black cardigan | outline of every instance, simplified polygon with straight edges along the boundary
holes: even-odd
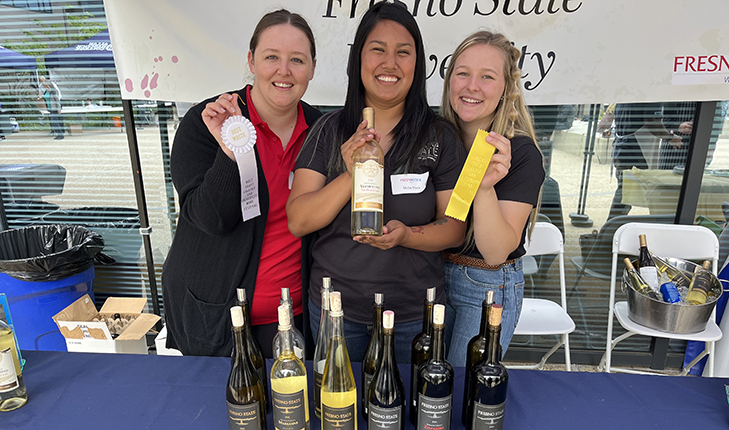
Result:
[[[230,356],[233,345],[230,323],[229,308],[235,304],[236,288],[244,288],[250,301],[253,297],[269,204],[268,188],[256,146],[255,150],[258,172],[259,196],[261,215],[246,222],[242,220],[240,201],[240,181],[237,165],[222,150],[203,122],[201,114],[206,104],[216,100],[218,95],[200,103],[189,110],[177,130],[171,154],[171,173],[173,182],[179,196],[180,210],[176,232],[162,272],[162,281],[165,317],[168,332],[167,347],[177,349],[186,355]],[[302,282],[305,334],[308,330],[308,295],[309,270],[311,266],[311,235],[302,239]],[[306,122],[310,126],[322,115],[319,111],[301,101]],[[244,117],[249,117],[248,107],[238,101]],[[246,88],[234,92],[246,100]]]

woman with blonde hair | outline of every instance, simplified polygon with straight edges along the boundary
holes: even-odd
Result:
[[[454,366],[465,366],[468,341],[478,333],[482,302],[488,290],[495,290],[495,303],[503,305],[501,344],[504,355],[510,342],[521,311],[524,285],[521,258],[525,253],[524,245],[529,224],[534,220],[539,203],[541,185],[545,176],[541,154],[537,145],[531,118],[523,100],[520,84],[521,71],[518,67],[519,52],[503,34],[480,31],[469,36],[456,48],[446,72],[440,113],[456,126],[465,145],[469,151],[479,128],[489,132],[487,142],[496,147],[497,151],[490,163],[476,194],[468,220],[468,229],[465,242],[461,247],[445,253],[445,271],[448,302],[455,310],[455,319],[448,360]]]

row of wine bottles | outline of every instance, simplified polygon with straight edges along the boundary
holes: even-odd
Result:
[[[624,259],[631,285],[638,292],[656,300],[677,304],[701,305],[707,302],[707,298],[715,295],[711,289],[713,276],[711,272],[711,262],[707,260],[703,262],[702,266],[697,266],[693,272],[688,272],[670,264],[668,260],[652,253],[648,249],[646,237],[643,233],[639,237],[640,245],[637,269],[628,257]]]
[[[341,293],[332,291],[330,278],[324,278],[322,289],[322,310],[313,364],[315,409],[324,430],[357,430],[357,407],[366,416],[369,429],[404,430],[407,400],[403,381],[396,362],[394,347],[394,311],[385,310],[383,294],[376,293],[373,308],[373,332],[362,363],[361,394],[359,398],[344,335]],[[244,294],[239,294],[239,304],[231,309],[235,347],[227,389],[228,412],[230,429],[260,430],[266,428],[266,412],[272,403],[274,428],[288,430],[309,429],[309,412],[306,369],[297,351],[290,303],[283,299],[278,311],[279,331],[274,346],[279,352],[270,372],[271,398],[267,399],[265,362],[251,333],[247,301]],[[454,377],[453,367],[445,360],[445,306],[435,303],[435,288],[426,291],[423,331],[413,338],[410,409],[409,419],[421,430],[448,430],[451,424]],[[468,429],[501,429],[503,425],[508,378],[508,372],[501,362],[500,334],[501,306],[493,303],[493,292],[483,302],[481,331],[469,342],[467,370],[464,382],[464,406],[461,418]]]

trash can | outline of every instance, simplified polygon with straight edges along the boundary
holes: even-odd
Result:
[[[85,294],[93,295],[94,268],[93,260],[104,247],[104,242],[100,235],[81,226],[59,225],[44,225],[7,230],[0,233],[0,292],[6,294],[17,335],[20,349],[66,351],[65,341],[51,317]]]

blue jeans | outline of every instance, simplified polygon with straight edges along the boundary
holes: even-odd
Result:
[[[503,305],[502,324],[500,341],[502,348],[502,358],[506,352],[512,337],[521,312],[524,290],[524,278],[521,259],[517,259],[513,264],[507,265],[498,270],[489,270],[470,267],[446,262],[444,267],[446,291],[449,306],[455,311],[455,320],[448,358],[448,362],[454,366],[465,367],[468,341],[479,333],[481,322],[482,303],[488,290],[494,290],[494,302]]]
[[[343,326],[346,343],[350,361],[355,362],[361,362],[371,336],[372,324],[362,324],[350,321],[345,319]],[[415,336],[422,331],[422,321],[411,321],[413,322],[396,323],[394,327],[395,333],[395,350],[396,360],[398,364],[409,364],[411,360],[411,350],[412,342]],[[312,336],[315,341],[318,337],[319,323],[321,312],[321,308],[309,300],[310,323]]]

